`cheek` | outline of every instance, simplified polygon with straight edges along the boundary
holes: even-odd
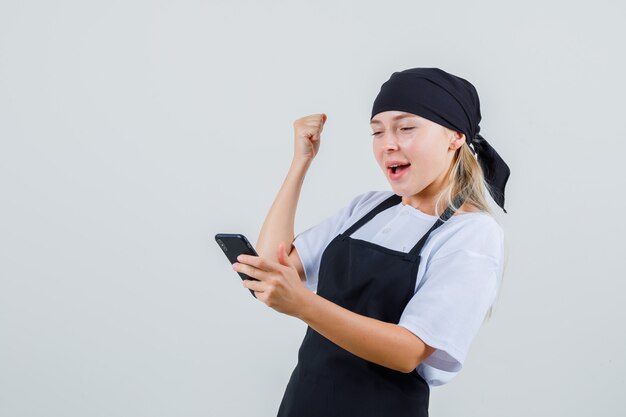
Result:
[[[435,147],[424,142],[417,142],[407,150],[413,163],[419,168],[420,172],[425,175],[438,171],[440,166],[444,161],[441,151]]]
[[[383,152],[381,147],[375,142],[374,142],[372,146],[372,150],[375,158],[378,164],[381,164]]]

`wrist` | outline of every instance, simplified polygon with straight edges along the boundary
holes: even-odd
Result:
[[[307,323],[309,322],[311,316],[311,312],[315,309],[315,305],[316,301],[319,296],[315,293],[303,287],[299,310],[296,315],[297,318]]]
[[[307,168],[311,165],[312,159],[304,157],[295,157],[295,155],[291,162],[292,167],[303,168]]]

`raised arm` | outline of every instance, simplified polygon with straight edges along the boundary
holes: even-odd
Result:
[[[327,116],[323,113],[307,116],[294,121],[294,156],[287,175],[266,217],[257,240],[256,249],[260,256],[274,261],[278,260],[277,250],[279,242],[284,242],[292,260],[296,265],[302,279],[303,275],[301,263],[296,251],[292,252],[293,246],[291,245],[294,239],[294,225],[296,209],[304,179],[310,165],[319,150],[321,133]]]
[[[261,257],[245,257],[235,264],[235,270],[256,278],[262,282],[244,280],[243,286],[258,291],[258,298],[269,306],[279,311],[299,318],[325,337],[350,352],[366,360],[403,372],[410,372],[434,350],[406,328],[354,313],[310,291],[299,291],[286,276],[279,276],[287,270],[278,258],[278,246],[281,241],[285,244],[290,263],[296,267],[301,280],[305,280],[301,262],[293,246],[295,213],[305,175],[319,148],[320,134],[326,119],[324,113],[300,118],[294,122],[295,136],[295,148],[294,157],[287,175],[276,197],[264,222],[255,248]]]

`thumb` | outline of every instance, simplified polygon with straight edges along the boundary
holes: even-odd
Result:
[[[282,242],[280,242],[278,248],[278,259],[280,264],[291,267],[292,266],[289,260],[288,255],[285,244]]]

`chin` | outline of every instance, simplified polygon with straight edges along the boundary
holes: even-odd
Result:
[[[392,183],[390,183],[392,191],[396,194],[403,197],[410,197],[415,195],[423,191],[423,188],[406,186],[398,186],[396,183],[395,187]]]
[[[409,192],[405,189],[401,187],[396,186],[395,187],[393,183],[390,183],[391,189],[396,195],[401,196],[403,197],[412,195],[413,194]]]

